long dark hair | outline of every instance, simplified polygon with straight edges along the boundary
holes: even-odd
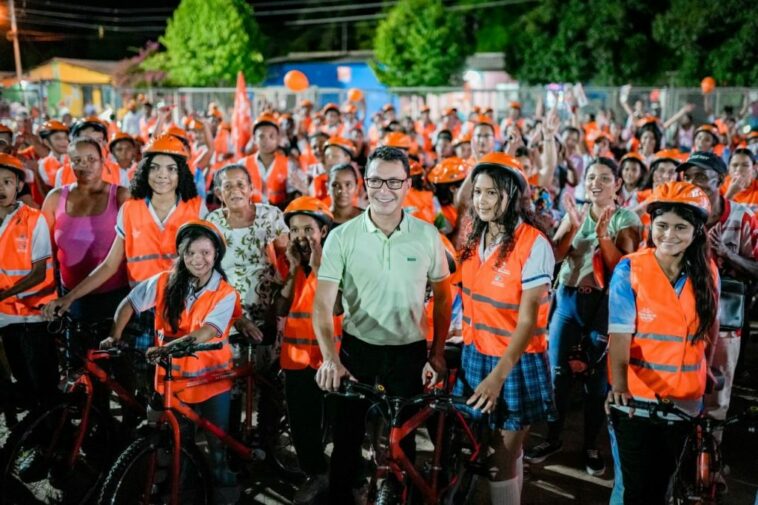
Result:
[[[187,162],[184,157],[169,154],[157,153],[150,153],[141,160],[137,168],[135,175],[130,184],[130,193],[132,198],[139,199],[152,197],[153,191],[149,184],[148,179],[151,164],[156,156],[161,155],[169,156],[176,162],[179,176],[176,192],[182,201],[188,201],[197,196],[197,188]]]
[[[693,343],[703,340],[709,341],[712,327],[715,321],[718,308],[714,294],[717,288],[711,270],[711,253],[705,226],[707,219],[697,212],[685,205],[668,203],[650,204],[648,211],[651,216],[651,223],[656,218],[668,212],[672,212],[694,226],[694,240],[685,251],[683,256],[684,270],[692,282],[699,322],[697,332],[693,339]],[[648,247],[654,248],[653,235],[652,229],[647,242]]]
[[[520,217],[523,222],[536,228],[547,237],[545,230],[538,223],[533,214],[524,204],[521,191],[514,177],[504,169],[491,165],[479,165],[474,168],[471,179],[474,183],[478,176],[484,174],[491,177],[500,196],[496,204],[496,208],[500,207],[504,192],[508,197],[508,204],[502,215],[495,219],[494,223],[504,227],[504,239],[500,245],[496,265],[500,265],[513,249],[515,242],[515,231]],[[461,262],[473,256],[487,227],[488,223],[479,218],[472,205],[469,211],[473,221],[472,230],[466,239],[461,256]]]
[[[182,314],[185,308],[185,300],[189,293],[193,277],[184,263],[184,257],[192,243],[199,238],[209,238],[216,248],[216,256],[214,262],[214,268],[227,281],[227,277],[221,265],[222,258],[215,238],[211,233],[199,228],[192,228],[186,235],[177,248],[178,256],[171,271],[167,285],[165,297],[166,301],[163,316],[171,327],[173,333],[177,333]]]

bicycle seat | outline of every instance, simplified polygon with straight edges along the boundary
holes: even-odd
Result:
[[[457,345],[451,345],[449,344],[445,346],[444,352],[444,356],[446,364],[448,370],[455,369],[459,369],[461,366],[461,347]]]

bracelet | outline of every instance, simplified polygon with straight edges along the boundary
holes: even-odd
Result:
[[[599,239],[597,240],[612,240],[612,237],[609,235],[605,235],[597,238]]]

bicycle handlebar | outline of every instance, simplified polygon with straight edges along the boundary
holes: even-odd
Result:
[[[217,350],[223,348],[223,342],[197,343],[190,341],[158,348],[161,359],[166,357],[178,358],[190,356],[194,356],[198,352]]]
[[[655,401],[648,402],[631,399],[628,401],[627,406],[636,410],[643,410],[649,412],[651,417],[660,420],[662,416],[669,414],[677,417],[684,421],[695,424],[703,424],[707,423],[716,427],[724,427],[741,421],[744,419],[758,419],[758,405],[753,405],[748,407],[739,413],[722,420],[709,417],[702,413],[693,415],[683,410],[672,401],[667,399],[659,398]],[[615,406],[624,406],[616,404]]]

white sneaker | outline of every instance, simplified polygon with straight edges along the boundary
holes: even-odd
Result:
[[[328,474],[322,474],[308,477],[304,483],[299,487],[293,498],[293,504],[298,505],[304,505],[309,504],[320,494],[324,492],[328,489],[329,485]]]

